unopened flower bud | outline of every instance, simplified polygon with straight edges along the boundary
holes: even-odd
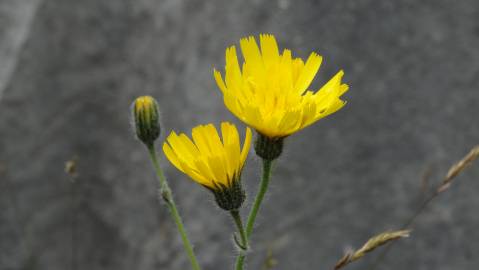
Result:
[[[150,96],[141,96],[136,99],[133,104],[133,116],[135,124],[135,130],[137,138],[148,146],[152,146],[160,134],[159,115],[159,108],[158,104],[154,98]]]

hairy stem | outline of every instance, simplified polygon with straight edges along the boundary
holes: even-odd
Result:
[[[160,193],[162,198],[168,207],[173,218],[176,224],[182,240],[184,247],[189,259],[193,269],[195,270],[199,270],[201,269],[198,263],[191,244],[188,238],[184,225],[180,216],[172,195],[171,189],[170,189],[162,170],[159,164],[156,151],[153,145],[147,147],[154,167],[159,180],[160,186]]]
[[[254,225],[255,220],[261,204],[263,200],[268,187],[271,176],[272,160],[263,159],[263,171],[262,178],[260,184],[260,188],[256,196],[251,210],[248,217],[246,228],[246,240],[248,240],[252,233]],[[246,254],[240,253],[237,258],[235,270],[242,270],[244,265]]]

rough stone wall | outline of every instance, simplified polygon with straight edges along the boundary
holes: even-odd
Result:
[[[212,68],[224,66],[224,49],[244,36],[266,32],[275,34],[282,48],[287,47],[303,57],[313,50],[323,55],[324,59],[320,75],[313,85],[318,86],[340,69],[345,71],[345,80],[351,87],[346,96],[348,104],[342,111],[287,139],[285,153],[276,165],[273,182],[260,216],[253,240],[254,253],[248,260],[249,269],[260,269],[268,249],[279,262],[275,269],[330,269],[348,247],[358,247],[371,235],[389,229],[395,229],[411,215],[421,202],[421,175],[430,167],[433,171],[431,181],[437,181],[451,164],[479,142],[479,20],[479,4],[476,0],[330,1],[236,1],[136,0],[0,0],[0,210],[0,269],[178,270],[190,268],[175,228],[165,208],[158,205],[155,179],[144,149],[132,136],[130,129],[129,106],[134,97],[144,94],[154,95],[161,105],[163,130],[185,131],[198,124],[226,120],[238,122],[224,107],[212,75]],[[479,267],[478,165],[468,171],[418,219],[412,237],[398,244],[385,259],[381,269],[475,269]],[[234,256],[229,217],[216,208],[210,195],[162,160],[201,263],[207,270],[231,268]],[[250,202],[260,175],[259,160],[251,155],[244,175]],[[77,158],[79,175],[73,187],[63,170],[64,161]],[[349,269],[369,269],[375,256],[371,255]],[[72,227],[78,232],[72,240]]]

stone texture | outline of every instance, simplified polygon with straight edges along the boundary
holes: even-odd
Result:
[[[276,165],[273,182],[260,216],[253,240],[254,253],[248,261],[249,269],[260,269],[269,248],[279,263],[275,269],[330,269],[347,247],[358,247],[370,236],[384,230],[398,228],[417,208],[421,200],[421,176],[428,166],[432,168],[432,182],[440,179],[450,165],[478,143],[479,65],[479,4],[476,0],[384,1],[361,0],[349,1],[248,1],[60,0],[26,1],[0,0],[0,92],[4,89],[0,107],[0,269],[143,269],[188,269],[189,265],[174,226],[165,208],[158,205],[155,178],[143,147],[134,139],[130,130],[129,107],[134,97],[147,93],[157,97],[162,108],[163,130],[188,130],[196,124],[226,120],[237,121],[225,110],[212,76],[212,68],[224,66],[224,49],[246,35],[268,32],[276,35],[282,47],[288,47],[304,58],[312,50],[322,53],[325,60],[315,85],[319,85],[341,68],[351,88],[347,95],[348,104],[342,111],[287,139],[285,153]],[[380,269],[475,269],[479,267],[478,197],[478,165],[468,171],[418,219],[412,237],[396,245]],[[234,257],[231,235],[232,223],[224,213],[214,206],[213,197],[162,160],[201,263],[205,269],[231,269]],[[244,175],[250,202],[260,174],[259,160],[251,155]],[[63,171],[64,161],[77,157],[79,174],[74,186]],[[371,255],[349,269],[370,268],[375,256]],[[78,232],[72,238],[72,227]]]
[[[9,82],[9,78],[15,68],[18,57],[17,56],[23,44],[25,39],[28,35],[32,21],[39,3],[39,0],[2,0],[0,3],[0,37],[2,42],[0,42],[0,57],[2,64],[0,67],[0,99],[1,99],[3,91],[6,86],[5,84]]]

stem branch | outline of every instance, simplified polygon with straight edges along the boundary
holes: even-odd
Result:
[[[243,253],[244,253],[247,251],[248,247],[248,241],[244,227],[242,221],[241,217],[238,210],[237,209],[235,210],[231,210],[230,212],[232,216],[239,233],[241,238],[241,243],[238,245]],[[236,235],[235,237],[235,241],[237,241],[236,239]]]

